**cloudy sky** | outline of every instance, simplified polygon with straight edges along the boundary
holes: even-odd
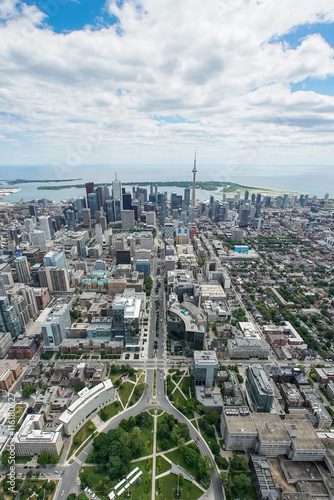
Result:
[[[334,143],[334,7],[333,0],[108,0],[0,0],[0,164],[45,164],[52,161],[69,162],[75,157],[85,164],[128,163],[188,163],[196,147],[202,163],[217,164],[236,161],[240,164],[315,165],[333,163]]]

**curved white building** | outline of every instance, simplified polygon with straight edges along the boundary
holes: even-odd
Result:
[[[93,411],[100,408],[113,401],[115,397],[115,393],[113,385],[110,379],[107,380],[90,389],[86,387],[78,393],[79,398],[71,405],[65,411],[60,417],[59,420],[63,425],[65,434],[70,435],[75,431],[79,430]]]

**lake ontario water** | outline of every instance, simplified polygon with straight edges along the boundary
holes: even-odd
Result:
[[[322,199],[327,191],[332,199],[334,197],[334,165],[291,166],[287,165],[283,166],[276,165],[260,166],[230,165],[202,165],[198,163],[197,181],[218,181],[235,182],[239,184],[258,188],[298,192],[317,196]],[[72,166],[28,165],[12,166],[4,165],[0,166],[0,180],[29,179],[56,179],[62,181],[54,184],[79,184],[91,181],[110,184],[117,173],[117,178],[124,182],[146,182],[179,181],[192,180],[192,164],[186,165],[145,165],[88,165]],[[60,190],[37,190],[38,186],[44,185],[39,183],[15,184],[21,191],[4,197],[2,202],[18,201],[22,199],[26,201],[44,198],[56,201],[61,201],[85,195],[85,188],[72,188]],[[218,199],[221,195],[216,192],[197,189],[195,197],[199,200],[207,200],[212,193]],[[184,189],[170,186],[159,186],[158,191],[162,192],[183,194]],[[66,182],[70,178],[82,179],[71,182]],[[128,191],[132,186],[125,186]],[[3,188],[5,183],[1,182]]]

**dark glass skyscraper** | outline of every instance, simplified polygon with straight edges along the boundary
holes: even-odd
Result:
[[[10,304],[8,297],[0,297],[0,331],[5,332],[9,332],[14,340],[22,331],[22,328],[14,306]]]
[[[85,197],[81,197],[81,198],[76,199],[76,205],[78,213],[78,217],[79,221],[81,221],[83,220],[82,209],[85,208],[86,208],[86,201]]]
[[[113,200],[109,199],[110,200],[106,200],[106,215],[108,224],[115,221],[114,212],[114,207]]]
[[[68,210],[66,213],[67,220],[68,224],[68,229],[75,232],[76,230],[75,216],[75,212],[72,210]]]
[[[99,211],[102,207],[105,212],[106,210],[106,200],[110,199],[110,191],[108,187],[109,186],[98,186],[96,189],[97,196],[98,198],[98,209]]]
[[[189,210],[190,202],[190,188],[186,188],[185,187],[184,194],[183,207],[182,205],[183,210]]]
[[[123,210],[130,210],[132,209],[131,204],[132,206],[132,198],[130,193],[125,193],[122,195],[123,199]]]
[[[88,194],[88,206],[90,210],[91,214],[91,218],[95,219],[95,213],[98,209],[98,202],[97,193],[93,192]]]
[[[31,216],[35,216],[36,218],[36,210],[35,205],[31,204],[29,206],[29,211]]]

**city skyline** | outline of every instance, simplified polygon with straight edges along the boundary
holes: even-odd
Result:
[[[200,150],[200,164],[277,165],[331,164],[333,148],[333,45],[334,10],[329,0],[322,0],[315,6],[311,0],[276,3],[272,0],[265,3],[247,2],[181,2],[171,4],[162,0],[122,1],[51,2],[2,0],[0,4],[0,38],[2,49],[2,93],[0,97],[0,135],[2,164],[58,164],[63,165],[133,163],[186,163],[191,158],[195,146]]]

